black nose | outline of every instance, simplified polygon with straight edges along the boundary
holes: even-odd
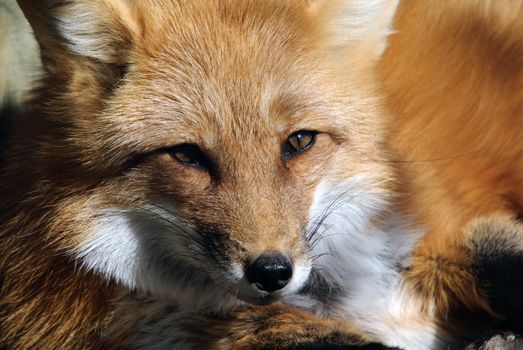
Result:
[[[254,284],[261,290],[271,292],[281,289],[286,286],[292,275],[292,266],[289,260],[285,256],[274,254],[270,255],[261,255],[253,262],[248,265],[246,271],[246,277],[249,282]]]

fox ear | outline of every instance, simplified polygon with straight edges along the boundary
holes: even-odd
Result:
[[[17,0],[20,6],[31,25],[41,48],[43,58],[53,60],[53,56],[63,57],[63,54],[75,54],[78,58],[85,57],[107,63],[121,64],[126,63],[129,49],[140,34],[139,22],[136,13],[133,0]]]
[[[320,31],[323,43],[338,56],[342,56],[343,59],[371,61],[377,60],[383,53],[387,45],[387,36],[393,32],[393,20],[400,0],[309,0],[309,13],[313,16],[315,21],[319,21],[321,27]]]

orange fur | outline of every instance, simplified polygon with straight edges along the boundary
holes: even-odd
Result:
[[[501,212],[520,215],[523,201],[523,93],[523,4],[519,1],[449,1],[438,3],[406,0],[402,2],[396,21],[397,34],[390,38],[390,47],[380,64],[387,105],[394,113],[390,143],[405,181],[406,196],[404,209],[415,216],[417,225],[430,228],[414,253],[413,269],[405,277],[429,300],[434,298],[446,324],[448,312],[460,307],[488,309],[481,292],[474,288],[475,281],[469,270],[470,255],[465,247],[467,239],[465,227],[472,219]]]
[[[262,253],[281,252],[296,262],[307,253],[300,236],[306,227],[313,194],[323,172],[341,160],[352,165],[346,174],[374,170],[372,177],[380,186],[373,189],[387,197],[390,190],[389,173],[382,142],[381,121],[372,82],[361,78],[371,65],[364,59],[353,61],[359,65],[342,78],[336,72],[338,44],[325,42],[335,34],[336,27],[329,29],[305,1],[213,1],[181,2],[170,0],[131,3],[123,0],[20,1],[39,42],[46,74],[30,107],[18,120],[1,177],[3,186],[0,220],[5,223],[0,232],[2,243],[1,274],[4,280],[1,299],[0,342],[14,348],[27,348],[36,345],[48,348],[66,347],[77,348],[96,347],[104,342],[100,331],[110,320],[114,289],[148,289],[142,285],[135,286],[132,277],[109,276],[104,262],[88,269],[85,260],[75,257],[105,222],[99,220],[110,208],[143,209],[152,200],[169,203],[169,209],[210,238],[196,246],[220,257],[214,264],[242,266]],[[173,160],[167,149],[179,143],[197,143],[218,167],[216,173],[185,166]],[[283,163],[280,149],[290,133],[303,129],[319,130],[315,148]],[[373,160],[357,157],[374,149]],[[347,94],[347,79],[358,89]],[[351,114],[375,117],[352,121]],[[368,51],[378,42],[378,37],[361,50]],[[349,149],[336,147],[342,142],[354,145]],[[116,228],[104,231],[109,240]],[[138,257],[118,267],[123,270]],[[119,250],[117,242],[110,254]],[[341,168],[332,175],[343,175]],[[337,157],[330,156],[338,148]]]
[[[476,313],[495,323],[498,317],[474,279],[467,227],[474,219],[501,212],[520,217],[523,200],[523,133],[522,94],[523,83],[522,6],[519,1],[402,1],[392,37],[381,61],[395,1],[385,1],[383,10],[371,17],[349,6],[347,10],[356,20],[344,32],[340,6],[347,4],[366,5],[364,1],[207,0],[186,2],[171,0],[130,2],[125,0],[19,1],[39,40],[46,74],[36,96],[18,121],[8,149],[6,165],[1,171],[0,234],[0,344],[12,348],[74,348],[119,347],[144,325],[149,316],[149,304],[140,300],[134,305],[130,290],[146,291],[168,299],[176,284],[156,289],[134,280],[141,270],[125,270],[142,256],[138,254],[121,263],[118,253],[119,242],[104,251],[97,234],[109,241],[127,224],[134,230],[133,222],[102,219],[114,207],[127,213],[140,208],[147,224],[158,219],[146,205],[168,205],[164,210],[208,238],[202,243],[175,241],[174,248],[196,246],[220,257],[199,266],[203,259],[182,251],[175,252],[190,268],[188,276],[203,271],[219,284],[205,285],[212,292],[220,289],[232,266],[244,266],[260,254],[278,252],[296,262],[308,255],[301,238],[309,223],[315,190],[324,182],[331,183],[361,176],[367,181],[359,189],[383,202],[400,202],[394,209],[385,204],[369,215],[372,228],[392,211],[413,217],[412,228],[430,228],[414,251],[410,266],[402,272],[406,291],[414,291],[425,304],[420,309],[390,320],[394,328],[439,325],[441,331],[476,332],[456,320],[475,320]],[[198,314],[191,319],[193,328],[204,326],[210,338],[218,339],[216,348],[248,349],[253,343],[264,344],[274,337],[291,346],[337,335],[337,342],[361,344],[373,339],[347,321],[327,320],[284,305],[237,308],[237,298],[225,307],[229,319],[214,325],[216,315]],[[174,161],[169,151],[175,144],[196,143],[213,163],[206,171]],[[319,130],[314,148],[285,160],[280,152],[288,136],[298,130]],[[145,248],[159,233],[158,224],[133,237]],[[213,302],[235,296],[249,302],[236,285],[215,296]],[[115,251],[118,271],[104,258]],[[169,239],[158,246],[171,247]]]

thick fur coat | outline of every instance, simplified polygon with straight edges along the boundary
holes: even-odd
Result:
[[[107,0],[27,1],[18,1],[31,25],[40,48],[44,74],[16,120],[6,146],[0,176],[0,344],[8,348],[289,349],[431,349],[457,348],[495,326],[521,332],[523,247],[522,207],[523,197],[523,3],[519,1],[449,1],[445,2],[373,0],[249,1],[219,0],[191,1],[145,1]],[[293,273],[277,290],[268,290],[248,272],[260,256],[282,255]]]

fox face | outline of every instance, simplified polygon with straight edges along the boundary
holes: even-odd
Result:
[[[355,230],[371,224],[388,206],[392,175],[383,145],[384,120],[372,76],[374,63],[383,50],[396,2],[380,1],[162,1],[67,1],[53,7],[40,2],[20,1],[26,15],[30,19],[40,44],[47,73],[44,83],[47,103],[39,124],[31,127],[33,151],[26,159],[42,182],[40,187],[55,209],[47,233],[68,254],[87,268],[130,288],[177,300],[183,304],[208,303],[225,305],[240,301],[261,304],[292,297],[303,291],[322,254],[328,254],[323,243],[338,230]],[[338,215],[334,229],[329,218]]]

